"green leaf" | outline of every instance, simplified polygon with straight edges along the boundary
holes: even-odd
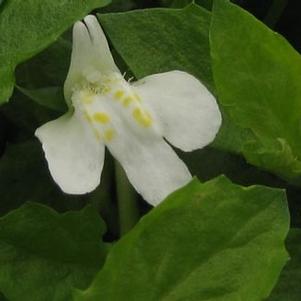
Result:
[[[134,11],[123,13],[119,13],[98,15],[101,23],[105,29],[115,48],[132,71],[137,78],[141,78],[147,75],[176,69],[186,71],[202,79],[206,85],[212,89],[213,85],[213,81],[211,71],[209,44],[208,36],[210,23],[210,14],[207,10],[193,4],[183,9],[167,9],[159,8]]]
[[[39,104],[53,110],[60,112],[66,112],[67,110],[67,106],[64,97],[63,93],[63,89],[59,87],[51,87],[35,89],[29,89],[23,88],[18,86],[17,88],[25,95]]]
[[[14,70],[17,65],[33,56],[44,49],[53,42],[67,29],[77,20],[82,18],[92,10],[97,7],[103,6],[109,3],[109,0],[89,0],[85,1],[73,0],[61,1],[57,0],[49,1],[29,0],[25,1],[21,0],[7,0],[1,9],[0,14],[0,75],[0,103],[7,102],[12,93],[14,82]]]
[[[63,86],[69,68],[72,44],[67,38],[70,34],[69,30],[63,37],[61,37],[49,47],[31,59],[20,65],[16,68],[16,88],[30,99],[42,106],[61,113],[66,111],[67,107],[63,93]],[[29,104],[26,100],[25,111]],[[14,101],[14,94],[10,100]],[[21,102],[25,102],[23,98]]]
[[[8,127],[10,132],[9,135],[10,140],[17,141],[23,141],[26,139],[32,139],[35,130],[41,125],[51,120],[58,118],[62,113],[52,110],[47,109],[43,103],[43,107],[36,102],[35,102],[30,99],[22,93],[17,90],[16,89],[10,101],[10,102],[5,104],[0,107],[0,112],[4,115],[6,119],[9,123]],[[14,135],[18,136],[16,140]],[[44,99],[40,101],[41,103]]]
[[[246,162],[243,157],[216,149],[212,147],[206,147],[206,148],[190,152],[178,152],[179,157],[184,161],[192,174],[196,176],[202,181],[207,181],[216,177],[222,174],[225,175],[234,182],[241,185],[251,185],[258,184],[275,187],[287,187],[286,183],[274,175],[261,170]]]
[[[59,86],[63,87],[64,82],[66,78],[69,67],[72,47],[71,36],[72,36],[70,28],[64,35],[59,37],[57,41],[41,52],[25,62],[17,66],[16,71],[16,79],[17,85],[29,89],[35,89],[53,86]]]
[[[284,38],[269,29],[247,12],[225,0],[215,1],[213,9],[211,29],[210,33],[211,41],[211,50],[214,79],[220,103],[233,124],[243,130],[249,131],[248,135],[244,136],[239,143],[233,144],[232,148],[236,146],[250,163],[274,173],[294,184],[301,184],[301,99],[301,57]],[[228,136],[232,135],[230,130]]]
[[[75,291],[75,301],[110,300],[119,301],[126,299],[133,301],[147,300],[223,301],[246,300],[259,301],[268,296],[276,281],[280,271],[287,259],[287,255],[283,243],[289,227],[289,217],[284,191],[261,186],[243,187],[233,184],[223,176],[201,185],[196,179],[182,189],[174,193],[142,219],[131,232],[113,246],[104,266],[88,289],[83,292]]]
[[[78,212],[69,212],[61,215],[44,206],[32,203],[28,203],[22,207],[8,214],[0,219],[0,290],[9,301],[56,301],[71,300],[71,287],[85,288],[102,265],[106,255],[108,246],[100,241],[105,231],[105,226],[94,209],[88,207]]]
[[[301,229],[291,229],[288,236],[287,242],[287,246],[291,259],[285,267],[281,274],[279,281],[277,285],[268,299],[268,301],[299,301],[301,294],[301,285],[300,287],[301,279]]]
[[[232,122],[231,118],[224,112],[222,107],[220,106],[222,113],[222,125],[215,139],[212,144],[214,148],[228,152],[231,152],[235,154],[241,154],[242,150],[243,142],[246,140],[254,139],[254,135],[250,129],[245,129],[240,127]]]

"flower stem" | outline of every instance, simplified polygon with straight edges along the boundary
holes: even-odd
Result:
[[[120,236],[122,236],[132,229],[135,225],[139,219],[139,212],[137,200],[137,195],[135,191],[129,182],[124,171],[119,163],[115,159],[115,171],[116,191],[118,206],[119,220]]]

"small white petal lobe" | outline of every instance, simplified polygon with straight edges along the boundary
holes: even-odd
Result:
[[[216,135],[221,124],[221,114],[215,99],[203,84],[194,77],[185,72],[176,71],[169,72],[148,76],[135,83],[135,87],[146,105],[151,109],[162,129],[164,137],[173,145],[185,151],[191,151],[197,149],[202,148],[212,142]]]
[[[67,114],[55,120],[49,122],[37,129],[35,135],[38,137],[42,144],[48,164],[50,172],[53,178],[63,191],[70,194],[82,194],[87,193],[95,189],[99,184],[104,161],[104,146],[95,136],[92,130],[86,126],[74,115]]]

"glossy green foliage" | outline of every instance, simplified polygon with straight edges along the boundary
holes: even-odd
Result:
[[[299,54],[283,39],[242,9],[224,0],[197,0],[192,4],[186,0],[158,1],[114,0],[111,5],[101,8],[110,1],[104,0],[40,1],[0,0],[0,103],[9,99],[14,82],[14,70],[17,64],[16,75],[17,87],[10,102],[0,107],[0,262],[0,301],[7,301],[155,301],[159,300],[170,301],[297,301],[299,297],[300,269],[300,230],[292,230],[287,241],[287,246],[291,259],[288,263],[284,242],[289,226],[289,215],[284,191],[255,184],[287,188],[294,225],[300,225],[299,205],[300,191],[291,187],[277,176],[298,185],[301,172],[300,136],[301,66]],[[107,154],[100,186],[93,192],[83,195],[67,195],[62,192],[52,179],[40,143],[33,136],[37,127],[60,116],[67,110],[63,95],[63,85],[69,68],[72,44],[71,26],[75,20],[83,18],[91,10],[98,16],[109,41],[115,61],[127,78],[134,76],[139,79],[147,75],[177,69],[191,73],[204,83],[218,99],[223,116],[223,125],[214,143],[205,149],[187,153],[176,150],[194,175],[207,182],[201,183],[196,179],[182,189],[172,194],[156,208],[150,208],[134,191],[121,168]],[[106,227],[98,215],[100,214],[108,227],[104,240],[116,240],[112,247],[102,241]],[[131,9],[165,4],[171,8]],[[224,173],[236,184],[224,177],[213,178]]]
[[[140,78],[147,75],[172,70],[181,70],[188,71],[192,74],[202,79],[207,86],[212,88],[213,83],[211,71],[209,44],[208,35],[210,23],[210,13],[206,10],[196,5],[191,5],[183,9],[152,9],[123,13],[99,15],[100,20],[114,46],[125,62],[137,78]]]
[[[88,207],[80,211],[69,212],[64,214],[59,214],[49,208],[33,203],[28,203],[0,219],[0,290],[9,301],[64,301],[70,300],[72,287],[85,288],[102,265],[107,252],[108,246],[100,241],[105,231],[105,225],[92,207]]]
[[[300,184],[301,168],[301,129],[300,125],[301,107],[301,57],[284,38],[269,29],[247,12],[225,0],[215,2],[213,9],[210,35],[213,72],[219,101],[230,118],[231,122],[241,129],[248,130],[253,134],[243,138],[237,146],[238,150],[253,164],[273,172],[293,183]]]
[[[99,273],[90,287],[84,292],[75,291],[75,300],[80,301],[108,300],[121,301],[125,296],[129,300],[159,300],[174,301],[178,300],[193,301],[209,300],[220,301],[248,300],[259,301],[268,296],[276,281],[282,267],[288,258],[283,243],[289,227],[289,219],[284,191],[258,186],[246,188],[233,184],[223,176],[203,184],[195,179],[184,188],[174,193],[142,219],[130,233],[113,246],[103,269]]]

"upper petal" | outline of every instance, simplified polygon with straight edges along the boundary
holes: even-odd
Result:
[[[104,145],[93,135],[93,131],[88,127],[75,115],[69,113],[53,121],[49,122],[37,129],[35,134],[41,141],[52,177],[64,192],[72,194],[83,194],[94,190],[99,184],[104,161]]]
[[[94,77],[102,73],[105,74],[111,72],[119,72],[119,71],[112,57],[108,43],[104,33],[96,17],[92,15],[88,15],[84,20],[84,22],[76,22],[73,28],[73,43],[70,67],[65,83],[64,90],[66,100],[70,103],[73,88],[84,80],[89,80],[89,77]]]
[[[212,142],[216,135],[221,124],[221,115],[218,106],[214,97],[201,82],[191,75],[185,72],[176,71],[169,72],[148,76],[138,81],[134,85],[138,93],[153,112],[161,126],[163,134],[173,145],[185,151],[189,151],[203,147]]]

